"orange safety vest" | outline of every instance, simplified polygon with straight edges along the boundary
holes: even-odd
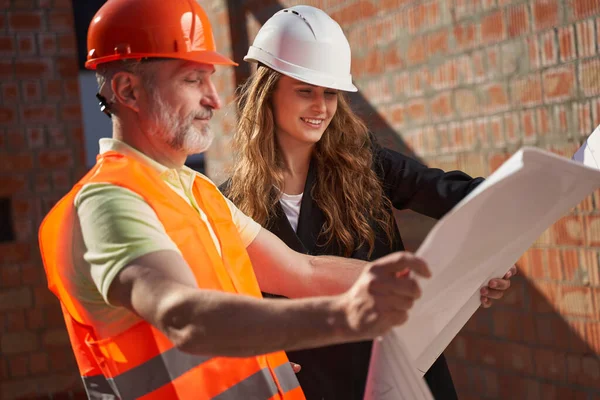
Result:
[[[185,353],[176,348],[158,329],[146,322],[141,322],[114,337],[98,338],[93,327],[85,322],[82,305],[70,294],[69,285],[61,275],[61,268],[73,265],[72,252],[72,234],[75,217],[74,198],[85,183],[110,183],[127,188],[142,196],[153,209],[192,270],[200,288],[262,297],[247,253],[233,221],[227,204],[220,192],[209,182],[197,177],[192,192],[220,240],[222,257],[218,254],[208,230],[195,209],[163,182],[155,170],[129,157],[111,151],[99,156],[96,166],[77,183],[71,191],[56,204],[41,224],[39,235],[41,253],[50,289],[60,300],[69,336],[88,395],[95,398],[141,399],[274,399],[297,400],[305,398],[284,352],[244,358],[202,356]]]

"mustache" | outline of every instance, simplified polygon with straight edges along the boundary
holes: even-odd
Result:
[[[195,112],[191,114],[193,119],[212,119],[213,115],[213,110],[212,108],[204,107],[201,111]]]

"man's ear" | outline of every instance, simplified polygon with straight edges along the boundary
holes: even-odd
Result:
[[[139,112],[140,106],[139,102],[141,86],[141,81],[139,77],[129,72],[118,72],[113,77],[111,81],[111,87],[114,94],[115,102],[136,112]]]

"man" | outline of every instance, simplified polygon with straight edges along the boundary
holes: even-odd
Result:
[[[333,257],[313,257],[296,253],[229,203],[208,179],[183,166],[187,155],[204,151],[213,139],[208,124],[214,110],[221,108],[211,77],[216,65],[235,65],[232,61],[216,52],[210,24],[202,8],[191,0],[109,0],[97,13],[89,29],[87,67],[98,71],[101,105],[113,122],[113,139],[102,139],[96,166],[53,208],[40,227],[40,246],[50,288],[59,298],[78,365],[90,398],[151,399],[301,399],[305,398],[283,351],[373,338],[404,322],[420,290],[413,274],[429,277],[425,262],[408,253],[396,253],[369,264]],[[259,298],[261,290],[297,299],[282,301]]]

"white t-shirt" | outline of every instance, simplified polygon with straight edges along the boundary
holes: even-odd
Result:
[[[303,194],[293,195],[283,193],[280,199],[280,203],[288,220],[295,232],[297,229],[299,215]]]

